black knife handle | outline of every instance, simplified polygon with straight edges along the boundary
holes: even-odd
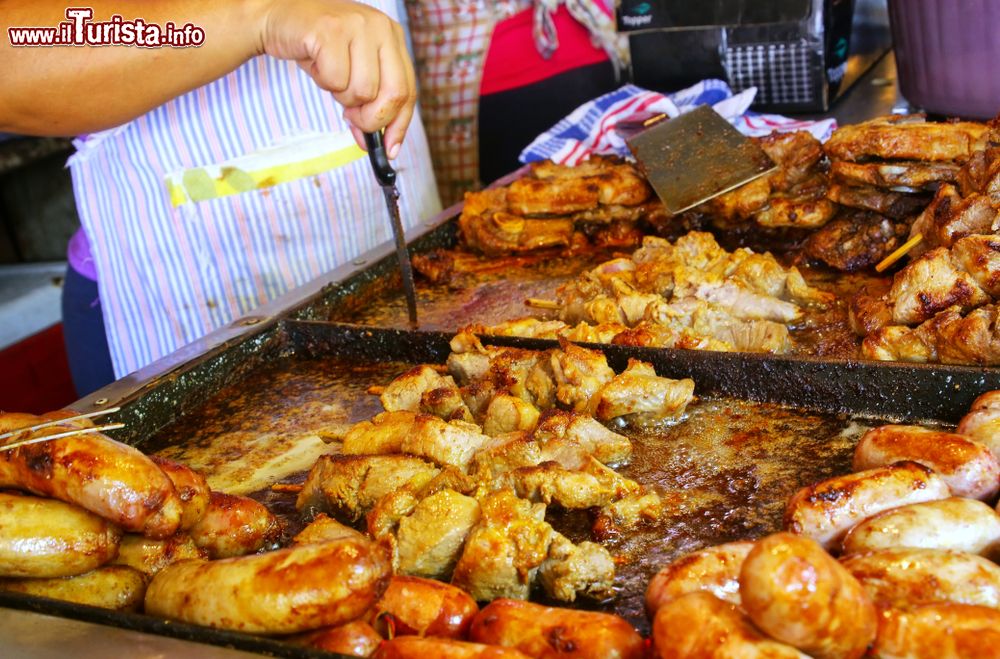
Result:
[[[364,132],[364,137],[369,158],[376,177],[380,185],[384,187],[390,187],[395,185],[396,177],[396,173],[389,160],[385,147],[381,130],[373,133]]]

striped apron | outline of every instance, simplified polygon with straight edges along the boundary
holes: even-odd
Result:
[[[122,377],[253,310],[257,306],[344,263],[392,238],[383,198],[366,159],[349,138],[341,107],[293,63],[259,56],[219,80],[173,100],[130,123],[77,141],[77,151],[69,161],[80,220],[91,242],[115,377]],[[411,227],[441,210],[425,136],[418,113],[412,123],[396,163],[403,221]],[[394,17],[396,5],[392,0],[371,3]]]

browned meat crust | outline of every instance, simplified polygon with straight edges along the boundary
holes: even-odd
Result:
[[[861,211],[853,211],[844,213],[811,235],[805,243],[804,250],[807,256],[816,259],[837,270],[848,272],[854,272],[873,267],[901,244],[908,230],[906,223],[893,220],[876,213]]]

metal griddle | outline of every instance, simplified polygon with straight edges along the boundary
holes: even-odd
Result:
[[[119,404],[123,409],[117,416],[127,427],[111,434],[118,439],[143,448],[149,439],[202,404],[223,387],[240,382],[262,367],[289,358],[315,358],[329,355],[368,361],[442,362],[447,357],[450,332],[419,332],[323,322],[333,309],[370,304],[372,292],[397,286],[398,269],[392,245],[386,244],[321,279],[292,292],[162,360],[73,404],[72,408],[83,412]],[[845,413],[860,417],[909,422],[956,423],[979,393],[1000,387],[1000,368],[868,362],[741,353],[722,353],[600,345],[587,346],[604,351],[613,367],[622,368],[631,356],[654,364],[661,376],[694,378],[699,396],[726,396],[739,399],[790,405],[818,412]],[[13,593],[0,593],[0,605],[278,656],[299,657],[332,656],[272,639],[208,629],[136,614],[123,614]],[[454,244],[458,207],[451,208],[427,224],[423,233],[410,244],[414,254]],[[486,342],[541,350],[555,345],[550,341],[498,337]]]

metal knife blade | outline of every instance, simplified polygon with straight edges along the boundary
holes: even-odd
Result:
[[[370,161],[377,180],[382,188],[393,232],[410,324],[414,330],[418,326],[415,285],[410,257],[407,247],[398,204],[399,194],[396,184],[396,172],[392,167],[388,158],[381,131],[371,133],[363,133]]]

